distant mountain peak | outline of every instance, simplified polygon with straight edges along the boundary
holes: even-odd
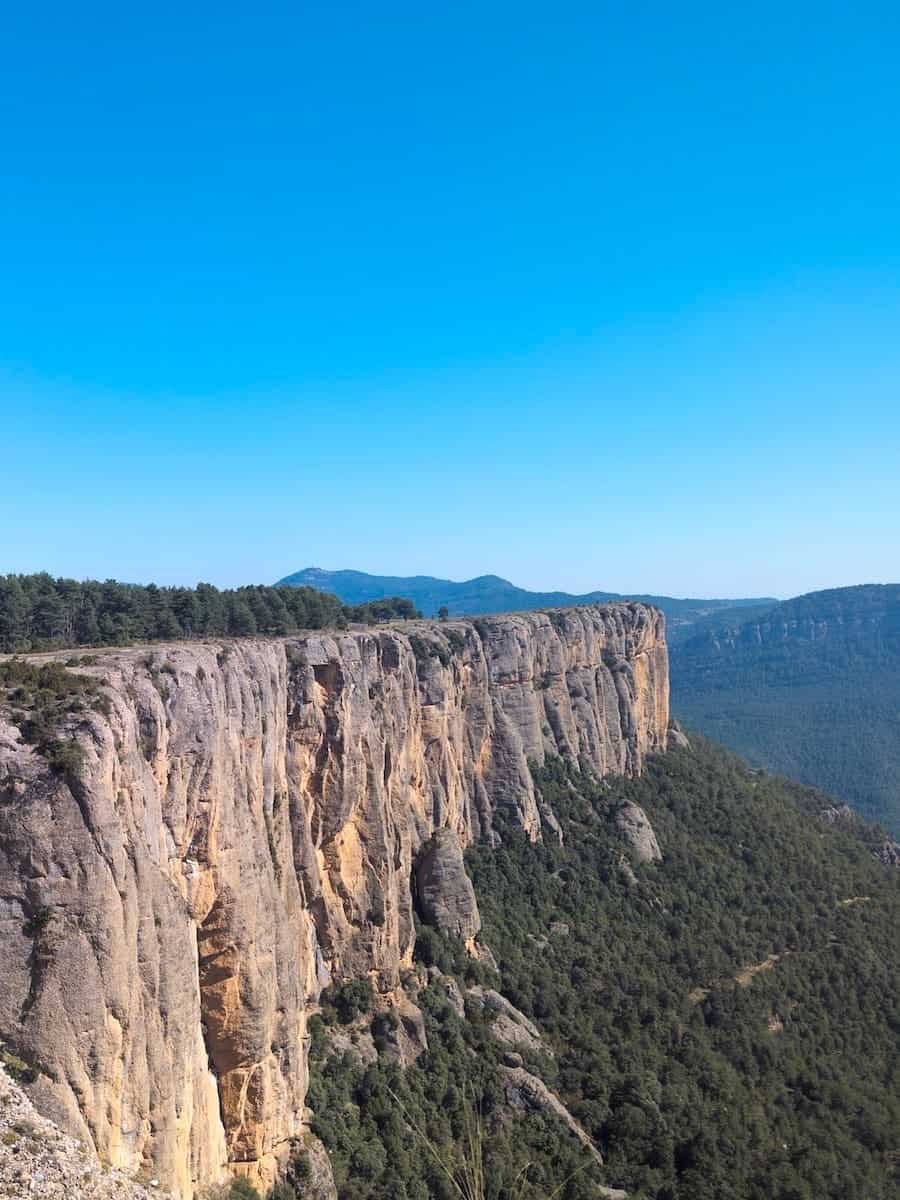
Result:
[[[487,574],[459,582],[430,576],[378,576],[351,569],[330,571],[319,567],[308,567],[278,580],[279,585],[315,587],[335,594],[347,604],[360,604],[390,596],[402,596],[409,599],[427,616],[436,615],[441,608],[446,608],[451,616],[472,616],[505,611],[525,611],[551,607],[576,606],[625,600],[636,600],[657,606],[666,614],[671,628],[691,626],[694,621],[721,610],[775,604],[776,600],[769,598],[746,600],[709,599],[683,599],[666,596],[595,591],[584,594],[573,594],[562,591],[537,592],[524,589],[497,575]]]

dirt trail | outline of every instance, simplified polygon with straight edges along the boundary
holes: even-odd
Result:
[[[767,958],[756,964],[746,966],[739,971],[734,977],[735,981],[742,987],[747,987],[757,975],[771,969],[785,956],[781,954],[770,954]]]
[[[740,986],[746,988],[757,975],[770,970],[791,951],[786,951],[778,954],[771,954],[759,963],[748,965],[740,969],[732,978]],[[692,1004],[700,1003],[708,997],[716,984],[709,987],[697,987],[688,993],[688,1001]]]

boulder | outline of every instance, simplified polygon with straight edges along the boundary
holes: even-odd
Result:
[[[629,844],[637,863],[657,862],[662,860],[662,854],[653,828],[644,810],[638,805],[627,800],[618,807],[615,818],[618,827]]]

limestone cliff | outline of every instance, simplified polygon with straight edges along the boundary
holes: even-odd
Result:
[[[304,1128],[306,1017],[327,981],[368,974],[383,992],[394,988],[413,951],[415,892],[426,916],[473,940],[480,922],[459,851],[513,821],[535,838],[556,818],[540,810],[527,763],[553,753],[584,762],[599,773],[638,773],[645,754],[665,748],[668,719],[668,670],[662,615],[637,603],[455,621],[216,644],[194,643],[103,652],[85,670],[101,680],[109,711],[73,714],[66,732],[84,748],[83,763],[65,775],[54,772],[11,723],[0,719],[0,1036],[40,1072],[31,1092],[40,1107],[116,1167],[147,1171],[188,1200],[198,1185],[234,1170],[270,1182],[277,1162]]]

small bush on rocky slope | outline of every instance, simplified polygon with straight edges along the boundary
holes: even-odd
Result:
[[[343,1025],[351,1024],[355,1017],[371,1012],[373,1005],[374,995],[371,983],[369,979],[357,979],[340,986],[336,985],[325,989],[320,998],[323,1019],[328,1023],[338,1022]]]
[[[65,723],[90,709],[107,711],[109,702],[94,678],[72,672],[59,662],[36,664],[15,657],[0,663],[0,699],[25,740],[34,745],[56,771],[65,775],[76,774],[82,763],[83,753],[77,742],[65,734]]]
[[[201,1200],[263,1200],[262,1194],[250,1181],[244,1178],[239,1177],[223,1183],[213,1185],[205,1189],[202,1194]],[[293,1189],[287,1190],[278,1185],[266,1195],[265,1200],[295,1200],[295,1194]]]
[[[35,1079],[36,1073],[30,1065],[4,1047],[0,1041],[0,1064],[5,1070],[7,1074],[15,1083],[22,1084],[30,1083]]]

